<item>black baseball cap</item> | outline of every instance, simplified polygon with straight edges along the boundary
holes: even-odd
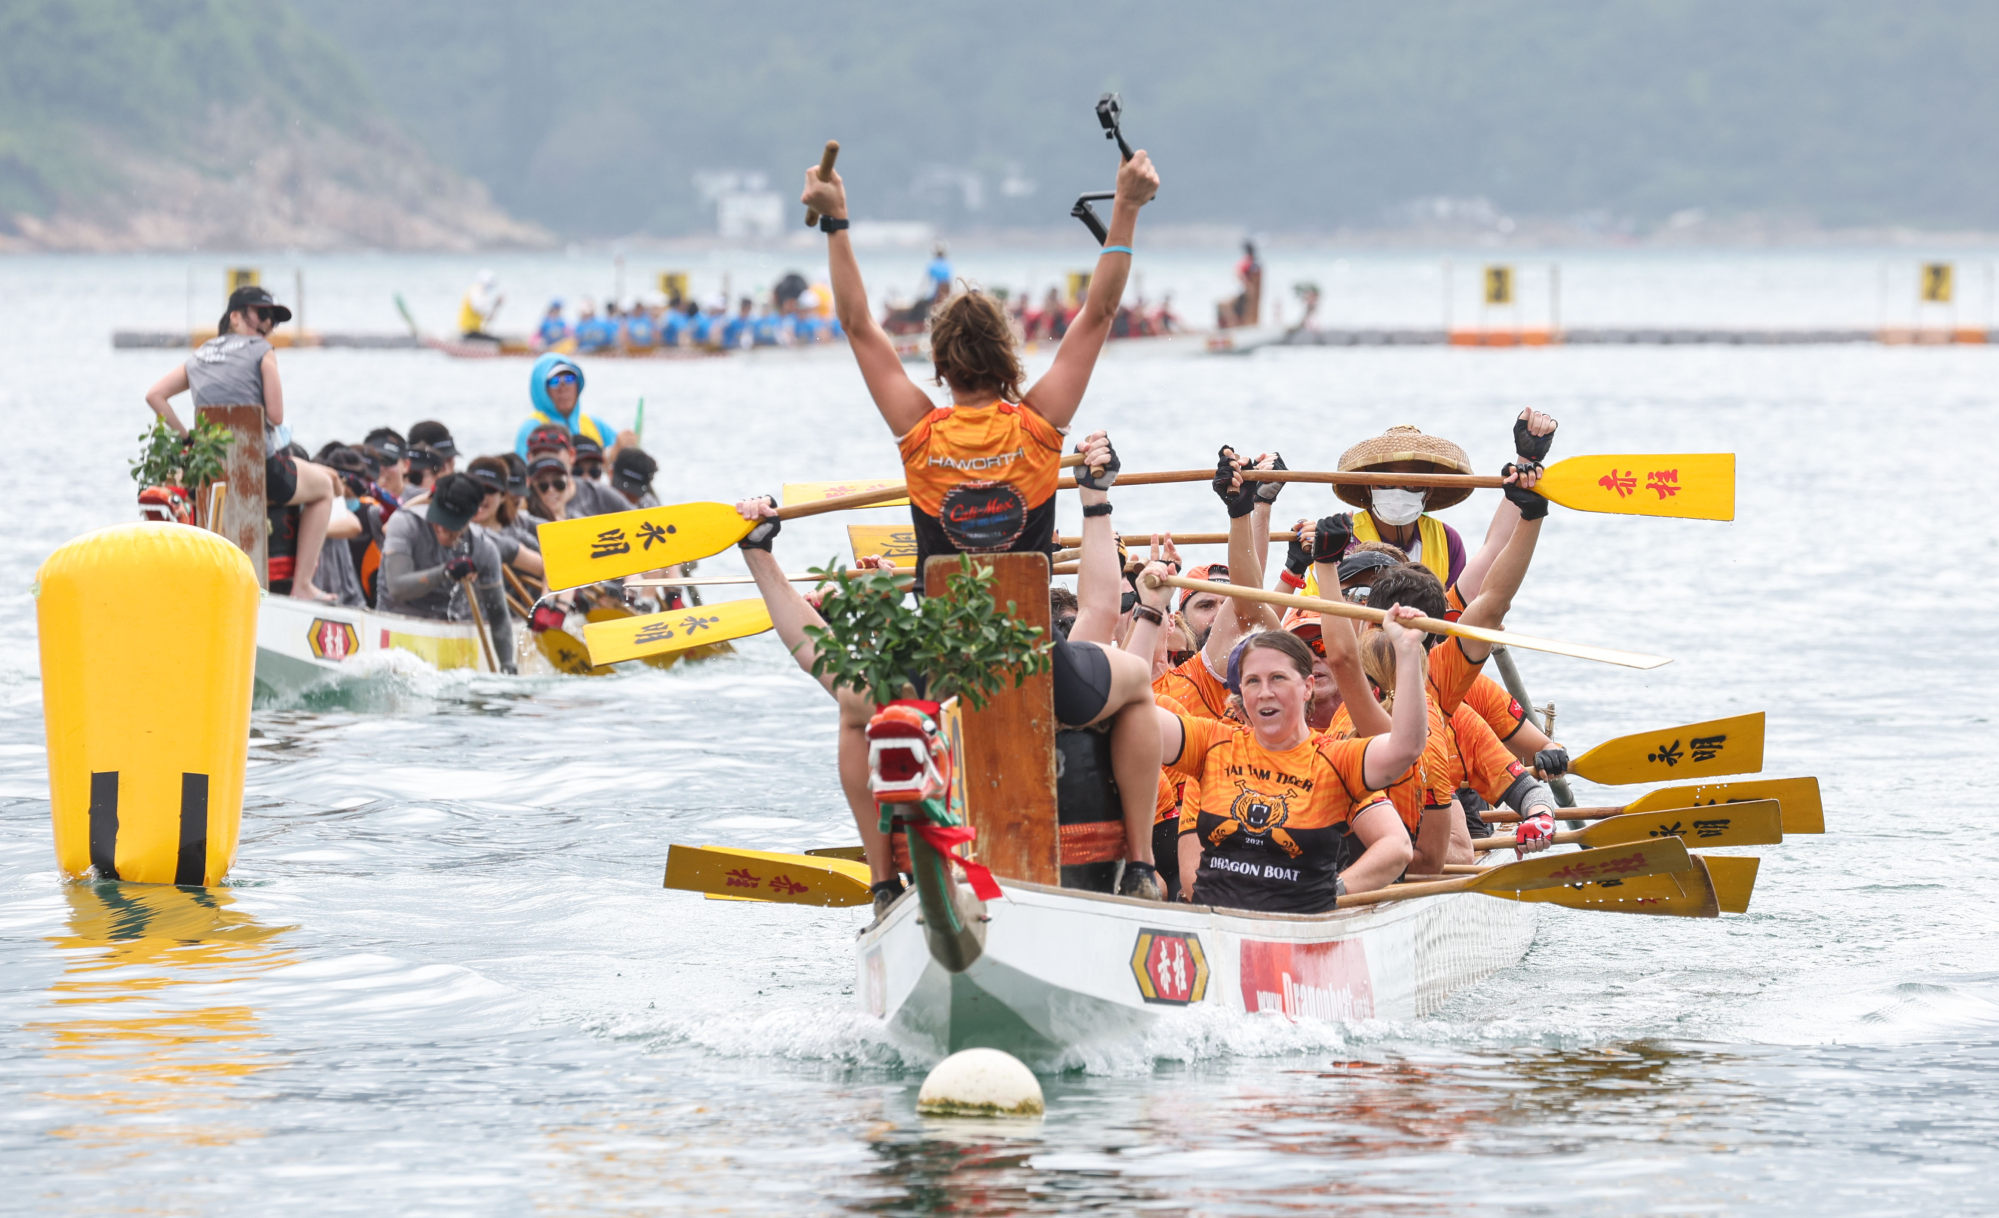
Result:
[[[455,458],[458,454],[450,432],[442,423],[432,420],[424,420],[413,425],[409,434],[410,444],[426,444],[446,459]]]
[[[390,428],[382,427],[370,431],[364,441],[365,447],[374,450],[387,463],[400,462],[407,454],[408,444],[401,434]]]
[[[465,529],[481,506],[485,492],[479,481],[469,475],[454,473],[440,480],[426,508],[426,521],[452,532]]]
[[[1338,577],[1343,584],[1365,571],[1401,565],[1394,557],[1383,552],[1372,550],[1359,550],[1344,557],[1338,567]]]
[[[406,454],[410,472],[415,473],[423,471],[437,471],[443,469],[444,457],[431,446],[424,444],[413,444]]]
[[[615,488],[634,497],[649,491],[658,467],[655,459],[640,449],[628,447],[620,449],[614,461],[612,481]]]
[[[544,472],[553,472],[562,474],[566,476],[569,472],[568,467],[561,459],[551,454],[544,454],[537,457],[528,464],[528,477]]]
[[[574,454],[577,460],[593,459],[601,461],[603,453],[602,446],[595,440],[582,434],[578,434],[573,437]]]
[[[291,321],[293,315],[290,309],[277,303],[270,292],[260,285],[245,285],[232,292],[227,307],[228,312],[261,308],[269,311],[274,321],[280,323]]]

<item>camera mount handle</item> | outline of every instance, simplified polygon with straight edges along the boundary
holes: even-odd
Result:
[[[1102,94],[1096,104],[1096,114],[1107,139],[1114,139],[1118,145],[1123,160],[1129,161],[1135,153],[1121,132],[1121,96],[1113,91]],[[1091,205],[1095,201],[1109,200],[1115,198],[1115,192],[1094,192],[1080,195],[1069,213],[1084,224],[1100,246],[1107,242],[1107,228]]]

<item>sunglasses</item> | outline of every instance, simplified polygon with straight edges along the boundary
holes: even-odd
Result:
[[[579,383],[579,376],[572,372],[560,372],[546,379],[545,387],[556,387],[566,385],[575,385]]]
[[[536,490],[542,493],[565,490],[568,484],[565,477],[558,476],[551,479],[545,479],[537,480],[534,484]]]
[[[1348,601],[1360,604],[1366,604],[1369,598],[1370,588],[1366,586],[1359,586],[1345,589],[1341,595]]]
[[[258,320],[267,323],[274,323],[275,313],[272,308],[263,306],[256,306],[251,311]]]
[[[574,473],[581,477],[594,479],[602,475],[603,469],[602,463],[597,461],[578,461],[574,467]]]

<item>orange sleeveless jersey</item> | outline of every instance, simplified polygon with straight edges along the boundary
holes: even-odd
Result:
[[[1383,790],[1412,836],[1418,831],[1424,808],[1446,806],[1454,799],[1455,786],[1449,785],[1450,761],[1445,722],[1433,699],[1425,699],[1428,724],[1424,749],[1416,765]],[[1343,704],[1335,713],[1327,734],[1343,739],[1356,739],[1351,717]]]
[[[997,401],[985,407],[946,406],[932,411],[898,441],[913,509],[919,513],[919,533],[925,516],[953,552],[1041,548],[1053,527],[1052,499],[1059,479],[1062,434],[1028,405]]]

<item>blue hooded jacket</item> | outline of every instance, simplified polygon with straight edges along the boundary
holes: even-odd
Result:
[[[596,441],[607,452],[615,442],[615,432],[600,420],[583,414],[581,407],[581,395],[585,380],[580,366],[565,356],[549,353],[538,358],[531,371],[530,390],[533,413],[517,432],[516,453],[526,459],[528,437],[538,428],[551,425],[560,426],[574,436],[586,436]],[[578,401],[574,415],[565,416],[556,410],[546,390],[546,381],[559,370],[573,371],[578,379]]]

